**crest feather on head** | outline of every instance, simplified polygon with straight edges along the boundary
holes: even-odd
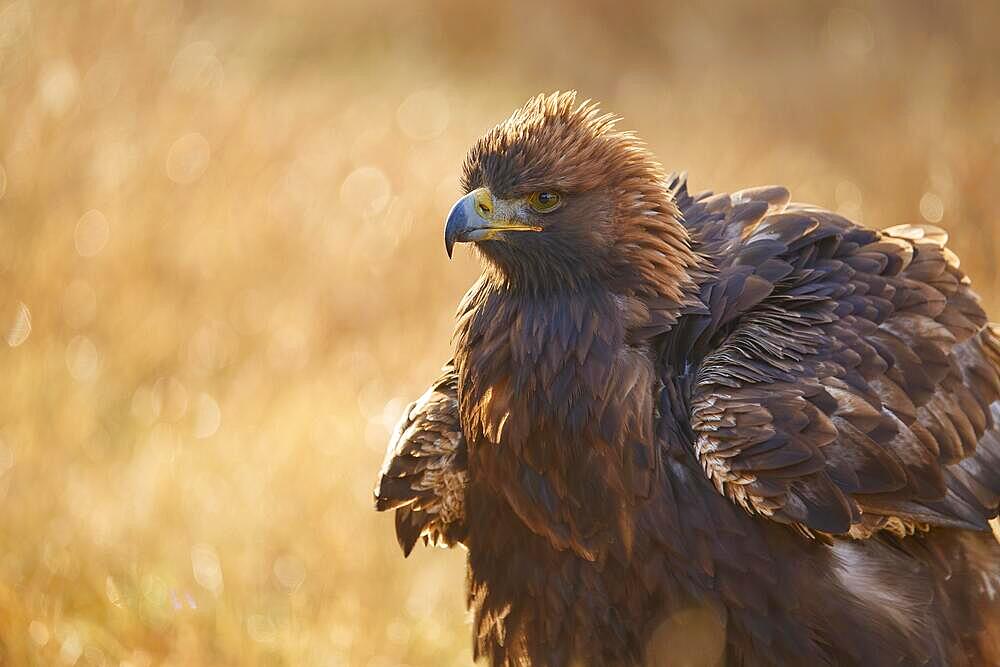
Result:
[[[572,193],[615,184],[629,178],[663,179],[663,169],[645,146],[633,133],[614,129],[621,116],[601,112],[597,103],[588,99],[578,103],[576,91],[537,95],[484,135],[471,149],[464,165],[463,186],[467,192],[484,185],[499,197],[517,196],[542,188],[549,188]]]

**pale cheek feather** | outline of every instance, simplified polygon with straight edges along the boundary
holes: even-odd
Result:
[[[996,599],[998,585],[1000,585],[1000,577],[990,574],[989,572],[983,571],[980,575],[982,582],[980,588],[980,592],[988,597],[988,599],[992,601]]]
[[[925,600],[920,599],[922,591],[918,581],[913,588],[903,588],[895,578],[887,578],[885,569],[878,566],[879,561],[874,559],[865,551],[869,547],[864,543],[837,541],[832,548],[837,564],[834,571],[838,580],[847,591],[864,603],[867,609],[895,625],[908,634],[916,633],[923,623],[933,596],[928,591]]]

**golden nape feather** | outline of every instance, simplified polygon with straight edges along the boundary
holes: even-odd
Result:
[[[682,636],[660,645],[678,615],[692,609],[708,615],[725,639],[720,658],[728,665],[1000,665],[1000,549],[989,528],[1000,503],[1000,341],[941,229],[913,224],[872,230],[824,209],[791,202],[787,189],[774,186],[724,194],[689,194],[685,175],[666,176],[649,150],[591,105],[566,94],[535,98],[479,141],[468,155],[463,184],[469,194],[457,203],[446,223],[446,244],[472,243],[485,269],[458,309],[453,366],[406,414],[390,447],[376,494],[379,509],[397,509],[397,534],[406,553],[417,539],[467,546],[475,654],[496,666],[595,664],[631,666],[685,653]]]

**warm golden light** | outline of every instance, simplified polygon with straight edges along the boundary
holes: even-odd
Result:
[[[724,191],[773,182],[790,186],[795,200],[815,202],[876,227],[929,220],[950,230],[951,242],[994,317],[1000,317],[996,201],[1000,179],[1000,72],[995,65],[996,3],[865,5],[860,9],[810,3],[656,3],[565,3],[556,16],[543,6],[432,2],[181,2],[177,0],[46,2],[0,2],[0,503],[0,663],[15,665],[230,665],[457,666],[471,663],[462,553],[419,549],[404,561],[393,537],[392,517],[372,512],[372,487],[387,438],[401,411],[447,360],[454,307],[478,270],[467,252],[448,264],[441,246],[442,224],[458,196],[462,159],[472,140],[534,93],[574,87],[625,117],[670,169],[687,169],[693,189]],[[717,645],[711,626],[690,645],[711,655]],[[694,615],[666,622],[662,636],[684,633]],[[472,26],[520,26],[494,40]]]

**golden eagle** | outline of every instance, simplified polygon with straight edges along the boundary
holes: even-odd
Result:
[[[707,608],[725,631],[721,659],[728,665],[1000,665],[1000,547],[988,530],[1000,497],[1000,344],[941,229],[910,224],[874,231],[821,208],[791,202],[784,187],[755,188],[730,194],[689,194],[684,175],[667,176],[643,142],[572,93],[536,97],[477,141],[465,161],[462,196],[446,220],[445,246],[472,241],[484,268],[458,309],[453,359],[426,395],[409,407],[390,445],[375,494],[378,510],[396,509],[397,537],[407,554],[418,539],[468,549],[468,603],[474,614],[474,654],[494,665],[634,665],[651,663],[650,642],[664,622],[687,608]]]

